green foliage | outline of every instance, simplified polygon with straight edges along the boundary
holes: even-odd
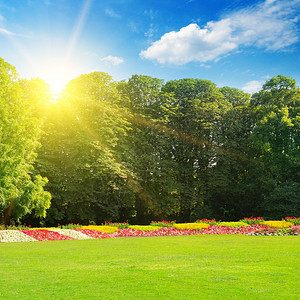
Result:
[[[34,173],[33,165],[36,158],[36,150],[39,145],[38,141],[40,134],[40,121],[32,115],[35,104],[32,98],[28,96],[28,91],[23,89],[23,85],[19,83],[15,69],[10,65],[0,58],[0,220],[6,224],[17,221],[23,216],[32,212],[38,217],[44,217],[46,213],[46,209],[49,208],[51,195],[43,189],[48,180]]]
[[[211,225],[216,225],[220,222],[222,221],[220,219],[218,223],[215,219],[215,218],[210,220],[208,219],[200,219],[202,220],[198,219],[197,218],[196,223],[205,223]]]
[[[45,222],[51,225],[72,222],[86,224],[92,221],[98,224],[108,220],[113,220],[125,218],[133,212],[133,205],[130,187],[128,181],[131,174],[120,158],[121,148],[129,128],[129,124],[115,104],[119,100],[114,81],[107,74],[95,72],[90,74],[80,76],[69,83],[62,98],[58,103],[49,106],[49,112],[45,121],[43,129],[45,133],[41,140],[43,146],[40,150],[36,166],[41,174],[46,174],[49,179],[48,190],[53,196],[52,204]]]
[[[156,227],[161,227],[159,228],[166,227],[173,227],[174,224],[176,224],[176,220],[172,221],[151,221],[150,225]]]
[[[300,215],[300,184],[292,181],[286,181],[275,188],[262,203],[262,206],[268,219],[279,219],[285,215]]]
[[[215,142],[217,128],[219,128],[223,112],[227,111],[227,105],[222,94],[218,89],[215,84],[207,80],[193,79],[182,79],[167,82],[163,88],[164,92],[173,96],[168,107],[168,126],[172,129],[173,133],[172,139],[168,151],[175,163],[178,171],[176,178],[178,189],[178,197],[180,201],[180,211],[178,215],[178,219],[187,221],[201,217],[206,217],[200,214],[204,212],[207,198],[207,188],[209,177],[209,170],[215,162],[216,153],[218,148]]]
[[[78,222],[77,224],[69,223],[71,224],[62,225],[58,225],[58,228],[64,229],[68,229],[81,228],[81,226]]]
[[[281,75],[277,75],[279,76],[276,76],[267,81],[263,86],[263,90],[266,91],[277,92],[283,89],[295,89],[296,87],[296,82],[294,79]]]
[[[0,225],[0,230],[26,230],[31,229],[31,225],[27,226],[26,224],[20,224],[16,225]]]
[[[300,217],[286,217],[283,219],[281,220],[285,220],[285,221],[293,223],[295,225],[300,225]]]
[[[165,220],[177,219],[181,222],[189,222],[206,218],[241,221],[248,224],[256,223],[254,219],[240,219],[247,215],[262,215],[267,219],[274,218],[279,219],[287,215],[299,215],[300,141],[300,91],[294,79],[281,75],[272,78],[264,84],[262,90],[252,96],[232,87],[219,88],[211,81],[200,79],[183,79],[166,82],[160,79],[142,75],[134,75],[126,81],[114,82],[111,76],[101,71],[83,75],[70,81],[61,98],[52,103],[49,85],[40,79],[19,80],[14,68],[0,59],[0,213],[3,223],[15,222],[22,218],[23,222],[50,225],[76,223],[130,222],[137,224],[148,224],[152,219]],[[45,217],[46,211],[50,204],[51,192],[52,204]]]
[[[133,175],[130,183],[134,192],[136,216],[134,222],[137,223],[148,223],[152,219],[163,219],[175,214],[179,213],[178,184],[176,176],[178,171],[176,163],[172,158],[172,154],[169,150],[171,138],[170,138],[166,120],[168,119],[164,101],[167,101],[168,97],[160,90],[164,81],[146,76],[133,75],[127,82],[121,82],[118,87],[121,96],[124,101],[123,104],[132,114],[128,117],[132,125],[132,129],[128,135],[126,152],[122,158]]]
[[[259,223],[264,222],[264,219],[261,217],[252,217],[248,218],[244,218],[239,221],[242,222],[252,225],[255,224],[261,224]]]
[[[217,147],[212,166],[209,170],[207,183],[208,187],[207,200],[207,204],[213,213],[211,215],[218,219],[227,220],[237,219],[253,211],[257,205],[259,199],[250,185],[245,183],[247,177],[252,176],[251,172],[253,163],[251,160],[251,147],[249,139],[254,126],[252,118],[252,112],[249,106],[250,100],[250,95],[236,89],[228,87],[223,87],[220,90],[227,105],[227,110],[223,111],[221,121],[215,129],[215,143]]]
[[[261,202],[261,208],[265,213],[265,218],[280,218],[287,215],[299,215],[300,153],[300,91],[295,85],[295,80],[279,75],[266,82],[261,91],[253,96],[251,103],[255,113],[254,117],[256,125],[251,136],[254,158],[261,167],[261,172],[257,177],[256,181],[260,181],[262,199]]]
[[[102,225],[116,227],[120,229],[130,228],[128,227],[130,226],[128,222],[108,222],[104,221],[106,222]]]

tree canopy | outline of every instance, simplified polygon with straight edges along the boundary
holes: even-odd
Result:
[[[14,68],[0,59],[0,211],[2,222],[22,221],[52,225],[59,223],[79,222],[84,224],[108,221],[128,221],[141,224],[160,219],[176,219],[182,221],[191,221],[201,218],[239,219],[251,215],[275,218],[300,214],[299,190],[300,182],[300,95],[294,79],[281,75],[272,78],[265,83],[260,91],[252,95],[230,87],[219,88],[211,81],[191,78],[167,81],[143,75],[134,75],[126,81],[116,82],[106,73],[98,72],[82,75],[70,81],[59,98],[52,101],[48,85],[40,79],[19,79]]]
[[[35,216],[45,217],[46,213],[46,209],[50,207],[50,193],[44,191],[43,187],[47,182],[47,178],[44,178],[37,174],[33,174],[33,166],[36,156],[36,152],[39,145],[40,129],[40,121],[31,113],[34,106],[28,93],[19,82],[15,68],[8,64],[2,59],[0,59],[0,160],[0,217],[3,223],[10,223],[11,219],[18,221],[23,216],[34,211]]]

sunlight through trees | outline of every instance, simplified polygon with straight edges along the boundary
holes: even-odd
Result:
[[[199,79],[183,79],[166,82],[157,78],[141,75],[134,75],[126,81],[116,82],[106,73],[98,72],[82,75],[70,81],[59,97],[54,99],[48,84],[40,79],[19,79],[14,68],[0,59],[0,213],[2,221],[6,224],[19,221],[51,225],[73,222],[86,224],[93,222],[100,224],[105,221],[129,221],[133,223],[146,224],[155,219],[176,219],[182,221],[193,221],[199,218],[220,218],[224,220],[237,220],[248,215],[258,215],[267,218],[278,218],[288,215],[299,215],[300,161],[300,92],[294,80],[281,74],[267,81],[259,92],[251,95],[230,87],[219,88],[211,81]]]

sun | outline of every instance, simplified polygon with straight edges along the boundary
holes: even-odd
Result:
[[[65,87],[66,83],[65,82],[57,81],[48,81],[49,85],[50,85],[50,89],[53,96],[58,97],[61,93]]]
[[[43,74],[41,75],[50,86],[51,91],[53,95],[59,95],[65,87],[68,82],[72,79],[72,72],[68,70],[62,69],[58,66],[57,67],[53,66],[49,67],[46,67],[44,71],[42,72]]]
[[[62,58],[54,57],[49,57],[43,61],[39,68],[39,73],[38,77],[43,79],[50,85],[50,89],[54,97],[54,98],[58,98],[64,89],[68,82],[78,76],[78,67],[74,64],[69,63]]]
[[[62,93],[63,89],[64,91],[65,85],[68,83],[62,78],[56,78],[58,77],[52,78],[48,76],[49,77],[45,79],[49,85],[51,96],[51,100],[49,101],[53,104],[56,104],[61,101],[60,100]]]

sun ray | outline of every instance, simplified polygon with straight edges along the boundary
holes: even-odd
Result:
[[[69,41],[65,56],[65,66],[67,66],[69,62],[72,55],[72,53],[77,43],[78,39],[86,20],[86,18],[88,14],[91,7],[92,3],[93,0],[86,0],[81,11],[73,30]]]
[[[71,63],[72,54],[76,46],[79,37],[83,27],[84,27],[86,19],[91,7],[93,0],[86,0],[82,8],[71,35],[69,41],[65,54],[60,57],[52,58],[48,60],[48,64],[45,68],[45,76],[50,84],[53,93],[56,98],[58,98],[58,96],[69,81],[78,75],[76,71],[76,64],[74,67],[74,63]]]
[[[17,51],[26,63],[31,68],[30,73],[26,78],[33,77],[33,78],[38,77],[47,81],[50,85],[53,94],[56,99],[58,96],[68,82],[75,77],[80,75],[77,60],[75,63],[72,59],[72,56],[80,35],[85,24],[89,12],[92,5],[93,0],[85,0],[77,18],[69,39],[67,46],[63,52],[57,53],[57,45],[52,49],[47,45],[46,51],[40,51],[41,53],[46,52],[50,53],[43,55],[39,60],[32,54],[27,53],[26,48],[19,42],[17,38],[20,35],[7,35],[7,37]]]
[[[98,132],[97,132],[89,125],[89,121],[84,119],[84,117],[79,117],[77,112],[81,110],[75,106],[77,105],[72,104],[67,107],[74,115],[85,132],[93,141],[99,142],[104,153],[108,153],[110,159],[112,163],[116,164],[118,168],[126,179],[129,187],[135,194],[138,194],[141,200],[152,209],[159,218],[163,218],[163,213],[159,206],[155,202],[150,196],[144,188],[135,178],[134,174],[121,162],[115,156],[109,155],[112,153],[106,143]],[[113,108],[107,103],[103,102],[101,108],[104,111],[116,113],[121,115],[124,113],[119,109]]]

